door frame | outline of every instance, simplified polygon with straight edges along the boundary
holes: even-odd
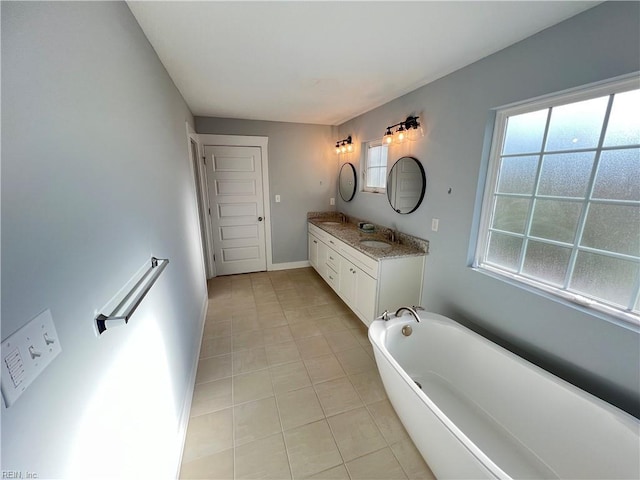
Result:
[[[200,240],[203,257],[205,275],[205,279],[211,278],[216,276],[215,266],[212,256],[213,249],[212,244],[210,224],[210,218],[207,213],[209,210],[209,200],[207,190],[207,173],[203,163],[204,157],[202,142],[199,136],[187,121],[186,124],[188,152],[188,156],[195,188],[196,202],[196,212],[199,221],[200,235]],[[194,166],[192,155],[191,142],[196,143],[197,159]],[[199,204],[202,208],[204,216],[200,217]]]
[[[271,226],[270,203],[269,181],[268,170],[268,137],[260,136],[227,135],[211,134],[199,134],[200,143],[203,153],[205,145],[212,146],[234,146],[257,147],[261,149],[262,173],[263,199],[265,238],[265,244],[266,266],[267,271],[273,270],[271,239]],[[210,249],[208,256],[213,264],[213,244],[206,246]],[[207,205],[209,205],[208,188],[204,193],[207,198]],[[210,237],[210,219],[209,217],[208,228],[208,232]],[[212,271],[215,272],[215,264]]]

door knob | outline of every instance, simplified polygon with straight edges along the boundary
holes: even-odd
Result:
[[[258,221],[262,221],[263,219],[264,218],[260,216],[259,218],[258,216]]]

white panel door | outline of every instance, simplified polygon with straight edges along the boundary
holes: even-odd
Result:
[[[257,147],[231,146],[210,146],[205,146],[205,154],[207,166],[208,187],[211,210],[211,224],[217,275],[224,275],[262,271],[266,271],[265,238],[261,149]]]

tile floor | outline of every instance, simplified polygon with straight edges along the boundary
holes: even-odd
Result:
[[[378,374],[366,328],[311,268],[218,277],[209,282],[209,303],[180,478],[235,479],[263,478],[268,479],[433,479],[433,475],[412,443],[389,402]]]

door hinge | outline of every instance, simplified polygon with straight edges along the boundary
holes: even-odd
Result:
[[[206,158],[204,155],[202,158],[205,166],[206,166]]]
[[[209,215],[211,215],[211,210],[209,207],[208,210]]]

